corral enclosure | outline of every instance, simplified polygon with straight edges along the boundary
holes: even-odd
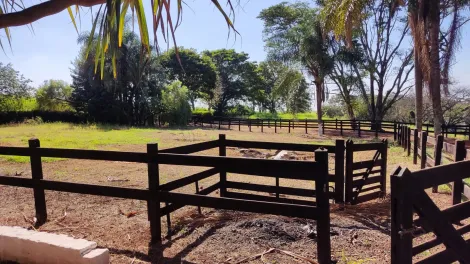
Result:
[[[263,251],[263,243],[295,252],[316,259],[316,238],[308,237],[302,228],[307,225],[308,221],[207,209],[203,208],[203,216],[199,216],[196,209],[180,209],[172,218],[173,230],[172,242],[163,252],[166,264],[176,260],[175,255],[201,264],[203,257],[195,255],[210,244],[214,255],[205,258],[208,262],[225,260],[231,257],[235,260]],[[141,260],[150,261],[149,251],[141,248],[149,241],[149,228],[146,215],[146,203],[142,202],[56,192],[46,190],[46,201],[50,220],[40,229],[68,233],[95,239],[104,246],[115,247],[113,258],[117,261],[125,263],[131,252],[139,252],[144,255],[140,256]],[[146,188],[147,166],[117,162],[107,162],[69,159],[43,162],[45,179],[115,186]],[[336,259],[345,260],[374,258],[374,253],[354,257],[356,253],[348,253],[347,249],[352,242],[361,251],[360,241],[380,237],[377,241],[382,241],[388,236],[378,231],[387,227],[386,220],[380,219],[384,227],[376,226],[362,229],[343,227],[349,225],[361,225],[361,221],[368,223],[360,216],[344,216],[352,213],[353,208],[337,212],[336,205],[332,205],[332,254]],[[5,205],[12,202],[11,206],[2,207],[3,213],[2,223],[29,225],[25,219],[30,219],[34,214],[31,192],[18,188],[2,186],[2,193],[5,197]],[[204,130],[144,130],[134,130],[134,134],[155,135],[161,145],[171,147],[216,139],[220,131]],[[334,144],[335,137],[318,138],[312,135],[305,136],[300,134],[288,135],[283,133],[275,135],[272,130],[262,134],[242,132],[226,131],[227,138],[238,140],[292,142],[319,144],[319,140],[330,146]],[[62,125],[44,125],[42,126],[30,126],[28,134],[42,139],[41,146],[57,147],[53,137],[42,134],[76,133],[78,139],[80,133],[89,133],[85,127],[69,127]],[[192,167],[167,165],[160,165],[161,184],[208,169],[196,170]],[[2,161],[2,174],[30,178],[29,163],[19,163],[21,160]],[[145,152],[145,144],[132,144],[133,137],[117,139],[115,145],[96,145],[94,149],[106,149]],[[275,155],[274,151],[246,148],[227,147],[227,156]],[[241,240],[229,242],[236,249],[228,250],[213,245],[215,239],[220,240],[226,229],[242,233],[235,236]],[[7,128],[12,134],[3,131],[2,138],[9,138],[4,145],[15,146],[25,146],[27,138],[17,134],[20,128]],[[211,228],[214,224],[219,231],[215,231],[197,246],[191,250],[183,246],[202,230]],[[244,181],[255,184],[276,185],[273,178],[243,176],[228,174],[228,179]],[[118,131],[111,128],[102,129],[98,128],[88,136],[93,143],[93,133],[103,134],[130,133],[125,129]],[[279,179],[280,185],[287,187],[305,187],[299,180]],[[312,160],[314,156],[308,153],[296,152],[290,153],[289,158]],[[244,239],[262,231],[268,232],[269,236],[258,238],[244,246]],[[389,167],[393,167],[398,154],[406,161],[400,150],[391,147],[392,158]],[[370,159],[375,152],[367,151],[355,156],[356,161]],[[212,177],[201,181],[199,188],[205,189],[217,181]],[[378,208],[386,208],[384,219],[387,218],[388,207],[378,200],[374,200],[371,204]],[[195,186],[191,185],[179,189],[183,193],[195,193]],[[362,211],[369,204],[358,206],[354,213],[370,214],[371,210]],[[284,263],[291,263],[292,259],[275,253],[272,258],[284,259]],[[217,150],[209,150],[197,154],[218,155]],[[96,230],[100,228],[117,230],[115,235],[103,230]],[[123,247],[133,249],[124,254],[120,251]],[[334,158],[330,157],[330,169],[334,168]],[[73,142],[74,138],[69,134],[66,141]],[[124,238],[116,235],[125,233],[129,236]],[[389,244],[383,242],[384,253]],[[222,241],[228,240],[230,236],[225,234]],[[162,217],[163,230],[167,224]],[[373,221],[382,217],[373,215]],[[309,224],[315,228],[315,220]],[[23,203],[12,203],[18,199]],[[373,243],[369,240],[364,245]],[[37,134],[31,135],[35,129]],[[133,229],[142,231],[136,233]]]

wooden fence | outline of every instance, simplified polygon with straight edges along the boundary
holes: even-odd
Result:
[[[386,179],[387,155],[388,143],[386,139],[379,143],[354,144],[352,140],[348,140],[346,143],[346,171],[345,175],[346,187],[345,199],[347,203],[356,204],[379,198],[384,197],[386,193]],[[354,152],[375,151],[371,159],[369,160],[354,162]]]
[[[438,135],[437,137],[429,135],[427,131],[418,132],[417,128],[412,130],[409,126],[398,126],[398,141],[407,153],[408,157],[412,152],[413,164],[418,164],[419,159],[421,169],[429,168],[441,165],[445,163],[462,161],[468,159],[467,157],[470,155],[465,146],[465,141],[457,140],[453,143],[446,142],[446,138],[442,135]],[[470,186],[463,183],[463,180],[449,185],[452,190],[453,200],[454,204],[460,202],[462,198],[462,194],[466,197],[470,197]],[[432,190],[435,194],[438,190],[438,186],[433,186]]]
[[[31,161],[32,179],[4,176],[0,176],[0,184],[5,185],[32,188],[34,192],[36,215],[39,225],[47,220],[45,190],[49,190],[141,200],[147,201],[152,243],[161,241],[161,230],[160,217],[166,216],[169,229],[171,226],[170,213],[187,205],[232,210],[280,215],[313,219],[317,221],[318,243],[318,263],[330,263],[329,199],[333,197],[336,201],[343,202],[344,164],[344,141],[338,140],[335,146],[325,146],[321,149],[321,145],[277,143],[228,140],[221,134],[219,139],[160,151],[157,144],[147,144],[147,153],[88,150],[41,148],[39,140],[35,139],[29,141],[29,148],[19,147],[0,147],[0,155],[29,156]],[[41,159],[45,157],[98,160],[144,163],[148,164],[148,189],[139,189],[54,181],[43,179]],[[315,152],[315,161],[276,160],[226,157],[226,147],[261,148]],[[209,167],[210,169],[164,184],[159,184],[159,166],[162,164]],[[275,186],[228,181],[227,173],[243,174],[276,178]],[[307,182],[314,182],[314,189],[286,187],[279,186],[279,178],[302,180],[306,182],[305,186],[313,186]],[[218,174],[219,182],[202,190],[197,187],[199,181]],[[333,153],[341,162],[335,163],[335,174],[329,174],[328,165],[328,153]],[[204,156],[188,154],[214,148],[219,148],[219,156]],[[185,194],[174,191],[190,184],[195,184],[195,194]],[[245,190],[261,192],[275,193],[276,197],[248,194],[231,190]],[[283,194],[310,198],[306,200],[285,198],[281,198],[279,194]],[[206,196],[220,189],[220,197]],[[334,182],[335,187],[333,192],[329,191],[328,182]],[[167,233],[172,234],[170,228]]]
[[[457,261],[461,263],[470,263],[470,252],[468,248],[468,240],[461,237],[470,231],[470,224],[460,225],[457,229],[455,224],[470,217],[470,201],[461,203],[460,198],[457,202],[453,196],[453,206],[443,210],[436,205],[425,191],[425,189],[444,184],[462,182],[463,179],[468,177],[468,171],[470,171],[470,161],[459,161],[454,163],[424,169],[414,172],[399,167],[391,176],[391,205],[392,231],[391,238],[392,242],[391,255],[392,264],[429,263],[453,263]],[[422,237],[432,232],[434,236]],[[435,251],[431,255],[428,250]],[[433,250],[436,246],[441,248]],[[415,213],[419,218],[414,217]]]

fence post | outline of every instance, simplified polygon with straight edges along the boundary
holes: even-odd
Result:
[[[350,203],[352,202],[353,190],[353,185],[352,180],[353,176],[353,171],[352,167],[353,163],[353,146],[354,144],[352,140],[348,140],[346,143],[346,157],[345,162],[346,160],[345,179],[345,201],[346,203]]]
[[[241,130],[241,119],[238,120],[238,126],[240,132]]]
[[[274,122],[275,120],[275,125],[274,123],[275,129],[275,133],[277,133],[277,121],[275,118]]]
[[[338,130],[338,121],[336,117],[335,122],[335,130]]]
[[[434,150],[434,166],[438,166],[441,165],[442,154],[443,144],[443,137],[442,135],[438,135],[437,137],[436,135],[436,144]],[[435,193],[439,192],[438,191],[438,186],[433,186],[432,188],[432,192]]]
[[[408,128],[409,127],[405,126],[403,128],[403,135],[402,146],[404,150],[405,152],[408,144],[407,143],[407,132]]]
[[[386,173],[387,168],[387,164],[388,146],[388,141],[389,140],[386,139],[382,140],[383,146],[382,144],[381,150],[382,162],[380,171],[381,179],[381,189],[382,197],[385,197],[386,193],[386,187],[387,171]]]
[[[228,123],[229,121],[228,125],[228,129],[231,130],[231,118],[229,118],[229,119]]]
[[[251,119],[248,119],[249,132],[252,132],[251,125]]]
[[[315,161],[320,164],[320,169],[315,172],[316,177],[315,184],[317,209],[319,213],[319,217],[317,219],[317,235],[318,237],[317,242],[318,262],[321,264],[327,264],[331,263],[331,251],[330,228],[330,217],[329,198],[328,191],[329,193],[328,182],[328,152],[324,149],[317,149],[315,152]]]
[[[224,171],[221,167],[219,172],[220,174],[220,197],[225,197],[226,195],[226,171]],[[219,156],[226,156],[226,144],[225,139],[226,141],[226,135],[224,134],[219,134]]]
[[[375,138],[378,138],[378,121],[375,121]]]
[[[340,120],[340,133],[341,137],[343,134],[343,122],[344,121]]]
[[[426,124],[426,132],[429,133],[429,124]]]
[[[307,127],[307,119],[305,119],[305,134],[308,134]]]
[[[418,143],[419,145],[418,138],[418,129],[414,129],[413,131],[414,137],[413,154],[413,164],[417,165]]]
[[[464,186],[463,181],[461,178],[453,183],[452,193],[452,197],[453,205],[457,204],[461,202],[461,197],[464,190]],[[465,159],[466,153],[465,145],[465,141],[457,140],[455,143],[455,147],[454,160],[455,162],[462,161]]]
[[[358,137],[361,137],[361,123],[362,122],[358,121]]]
[[[343,140],[336,140],[335,151],[335,203],[344,203],[344,169],[345,141]]]
[[[290,124],[291,126],[291,122],[289,119],[288,124],[288,133],[291,133],[291,129]]]
[[[32,178],[33,180],[37,180],[38,182],[43,179],[42,163],[40,154],[36,150],[40,147],[40,143],[39,139],[31,139],[27,142],[29,143],[29,147],[31,151],[30,158]],[[43,225],[47,220],[47,213],[44,189],[39,187],[34,187],[33,190],[34,194],[35,208],[36,213],[37,225]]]
[[[426,161],[427,157],[426,150],[427,134],[428,133],[423,131],[422,133],[421,131],[421,169],[427,168],[426,167]]]
[[[468,130],[468,136],[470,141],[470,125],[468,125],[467,130],[468,128],[467,132]]]
[[[219,119],[218,122],[218,128],[220,131],[221,127],[221,119]]]
[[[263,134],[264,131],[264,127],[263,129],[264,124],[264,120],[262,118],[261,121],[261,131]]]
[[[407,130],[407,156],[410,156],[411,152],[411,129],[408,125]]]
[[[160,204],[158,192],[159,186],[159,179],[158,156],[158,144],[154,143],[155,144],[147,144],[148,170],[148,187],[150,195],[150,199],[147,201],[148,211],[148,219],[150,222],[151,243],[157,243],[161,242],[161,233],[160,210]]]
[[[398,167],[391,177],[391,254],[391,264],[411,264],[413,256],[412,251],[412,243],[413,237],[411,233],[402,233],[403,230],[410,230],[413,226],[413,206],[412,201],[408,200],[411,198],[407,189],[410,185],[404,181],[408,181],[410,174],[409,170]]]
[[[393,128],[394,141],[397,141],[397,126],[396,121],[394,121]]]

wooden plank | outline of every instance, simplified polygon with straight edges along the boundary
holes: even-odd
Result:
[[[169,214],[187,205],[183,204],[172,203],[162,208],[161,209],[160,216],[168,215]],[[217,183],[210,186],[206,188],[199,191],[198,194],[201,195],[207,195],[220,188],[220,182],[217,182]]]
[[[413,194],[415,210],[422,220],[428,223],[437,237],[442,240],[443,244],[456,256],[459,261],[466,263],[470,263],[470,253],[464,240],[452,225],[430,198],[423,190],[421,190]]]
[[[432,248],[441,244],[442,242],[439,238],[435,238],[430,240],[420,244],[421,245],[414,246],[412,251],[414,256]],[[469,232],[470,232],[470,224],[467,224],[457,229],[457,232],[461,235],[465,234]]]
[[[147,201],[147,205],[148,219],[150,223],[151,242],[161,242],[161,222],[159,217],[160,215],[160,202],[158,192],[159,182],[160,176],[159,176],[158,153],[158,144],[154,143],[155,144],[147,144],[147,149],[148,161],[147,165],[148,169],[148,188],[149,198]],[[171,226],[169,216],[168,217],[168,227],[170,230]]]
[[[146,153],[132,152],[113,151],[91,150],[69,149],[42,148],[39,148],[34,150],[42,157],[61,158],[79,159],[98,160],[117,161],[128,162],[147,163],[148,157]]]
[[[366,161],[354,162],[352,165],[353,170],[364,169],[377,166],[381,166],[383,161],[382,159],[377,159],[379,160],[370,160]]]
[[[469,201],[454,205],[441,211],[444,216],[448,221],[453,223],[458,222],[466,218],[470,217],[470,201]],[[414,225],[419,226],[426,224],[421,221],[423,220],[419,219],[414,220]]]
[[[64,182],[45,180],[36,180],[16,177],[0,176],[0,185],[16,186],[19,187],[32,188],[37,186],[46,190],[74,193],[103,196],[119,198],[123,198],[141,200],[149,200],[149,194],[148,190],[130,188],[106,186],[86,184]]]
[[[316,206],[316,202],[312,201],[303,200],[287,198],[279,198],[271,196],[266,196],[253,194],[234,192],[227,191],[226,196],[226,197],[231,198],[246,200],[261,201],[272,202],[276,202],[288,204],[306,205],[309,206]]]
[[[365,151],[378,150],[382,147],[383,143],[364,143],[360,144],[354,144],[353,149],[354,152]]]
[[[380,176],[373,176],[375,177],[370,177],[366,180],[364,182],[364,179],[354,180],[352,183],[353,187],[358,187],[362,185],[367,185],[371,184],[380,183],[382,177]]]
[[[412,173],[413,177],[413,184],[415,184],[417,189],[425,189],[430,188],[434,186],[443,184],[468,177],[467,171],[470,171],[470,161],[463,161],[450,164],[443,165],[436,167],[430,168],[426,168]],[[445,177],[442,176],[445,175]]]
[[[220,209],[241,211],[248,212],[270,214],[294,217],[299,217],[311,219],[317,219],[324,216],[318,214],[318,208],[312,206],[288,204],[282,203],[264,202],[247,200],[228,198],[204,196],[202,195],[197,195],[166,192],[161,192],[161,197],[164,202],[175,203],[183,203],[189,205]]]
[[[294,179],[314,180],[318,175],[312,172],[316,171],[320,166],[318,163],[310,161],[273,160],[264,159],[246,158],[230,157],[208,156],[187,155],[179,154],[158,154],[159,164],[166,164],[191,166],[214,167],[227,172],[251,175],[275,177]]]
[[[371,175],[374,174],[379,173],[382,171],[379,169],[375,170],[370,171],[370,173],[367,173],[367,171],[358,173],[354,173],[353,176],[354,177],[358,177],[363,176],[367,174]]]
[[[279,150],[298,151],[313,152],[319,148],[323,148],[327,149],[329,153],[335,153],[335,146],[330,145],[308,144],[289,143],[269,142],[250,141],[232,140],[226,140],[227,146],[230,147],[253,148],[258,149],[274,149]]]
[[[335,184],[335,203],[339,204],[340,203],[344,203],[344,188],[345,158],[345,141],[343,140],[336,140],[335,145],[335,160],[334,164],[335,168],[335,173],[334,177],[329,176],[328,179],[329,182],[332,178],[334,180]]]
[[[189,154],[214,148],[218,147],[218,140],[214,140],[212,141],[202,142],[194,144],[177,147],[166,149],[161,150],[160,153],[164,153],[183,154]]]
[[[165,191],[169,191],[186,186],[187,185],[196,182],[214,175],[220,172],[217,168],[212,168],[186,177],[170,182],[160,185],[159,189]]]
[[[31,150],[30,148],[20,147],[8,147],[0,146],[0,155],[19,156],[30,156],[31,154]]]
[[[47,213],[45,196],[44,189],[34,185],[33,189],[34,195],[34,199],[36,215],[38,225],[44,224],[47,220]],[[32,179],[37,180],[43,180],[43,174],[41,157],[36,152],[32,151],[30,158]],[[36,149],[40,147],[40,141],[37,139],[31,139],[28,141],[30,149]]]
[[[353,182],[353,159],[354,153],[352,149],[352,148],[354,144],[352,140],[348,140],[346,143],[346,154],[345,165],[346,163],[345,170],[345,202],[347,203],[351,203],[353,198],[353,187],[354,189]]]
[[[375,192],[358,196],[356,199],[356,203],[361,203],[369,201],[380,198],[383,195],[381,191],[376,191],[378,192]]]
[[[360,191],[362,192],[360,193],[364,193],[378,189],[381,189],[381,185],[375,185],[370,187],[364,188]]]
[[[253,191],[273,193],[279,192],[279,193],[283,194],[299,196],[310,197],[315,197],[316,191],[312,189],[305,189],[289,187],[285,187],[279,186],[280,187],[264,185],[249,183],[237,182],[231,181],[227,181],[227,188],[247,190]]]

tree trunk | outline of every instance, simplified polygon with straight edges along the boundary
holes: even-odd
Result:
[[[322,122],[322,93],[323,95],[322,87],[323,89],[322,84],[321,82],[316,82],[315,80],[316,92],[316,105],[317,109],[318,127],[318,133],[320,136],[323,135]]]
[[[431,74],[429,87],[431,96],[433,109],[434,129],[435,135],[439,135],[441,132],[441,127],[443,123],[443,113],[441,103],[441,99],[440,86],[441,82],[440,78],[439,43],[440,17],[440,12],[439,8],[440,2],[439,0],[431,0],[429,4],[430,8],[429,23],[430,21],[430,41],[431,47],[430,51],[431,69]]]
[[[414,51],[415,77],[415,121],[416,129],[419,131],[423,130],[422,129],[423,113],[423,76],[419,60],[419,54],[418,47],[416,47]]]

